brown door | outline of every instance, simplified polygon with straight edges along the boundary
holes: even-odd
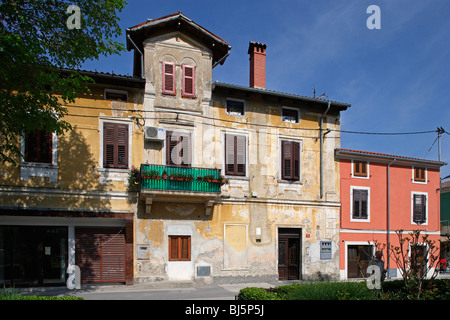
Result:
[[[125,254],[126,250],[125,235],[123,229],[117,228],[76,228],[76,264],[81,268],[81,281],[84,283],[99,283],[126,282],[126,277]]]
[[[366,277],[366,273],[369,262],[372,256],[372,246],[366,245],[348,245],[348,260],[347,264],[348,270],[348,278],[359,278]]]
[[[300,238],[301,230],[296,228],[279,228],[278,251],[278,271],[280,280],[295,280],[300,279],[301,260],[300,247]]]

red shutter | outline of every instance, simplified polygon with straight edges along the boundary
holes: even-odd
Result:
[[[195,67],[193,66],[183,65],[182,68],[182,95],[185,97],[195,97]]]
[[[175,94],[175,78],[176,80],[175,73],[175,64],[171,62],[163,62],[162,65],[162,92],[166,94],[176,95]]]

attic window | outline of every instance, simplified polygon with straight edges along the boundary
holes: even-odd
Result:
[[[244,114],[244,102],[240,101],[227,100],[227,104],[226,109],[227,114],[235,116],[243,116]]]
[[[299,114],[297,109],[285,108],[283,108],[282,111],[282,120],[283,122],[294,123],[299,123]]]
[[[105,100],[118,101],[127,102],[128,95],[127,91],[113,90],[109,89],[105,89],[104,98]]]

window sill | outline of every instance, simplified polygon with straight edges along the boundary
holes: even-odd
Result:
[[[18,166],[20,166],[21,180],[28,181],[30,177],[36,177],[49,178],[50,182],[55,185],[57,183],[59,166],[55,164],[46,163],[28,162],[23,162]]]
[[[100,184],[105,185],[106,185],[108,181],[119,181],[124,182],[125,185],[128,185],[128,181],[129,169],[107,168],[98,168],[96,169],[99,174],[100,178]]]

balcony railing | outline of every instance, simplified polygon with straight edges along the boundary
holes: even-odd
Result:
[[[140,169],[141,181],[141,190],[153,190],[176,191],[201,192],[206,193],[220,193],[220,188],[224,181],[220,174],[220,170],[216,169],[185,167],[179,167],[158,165],[142,164]]]

